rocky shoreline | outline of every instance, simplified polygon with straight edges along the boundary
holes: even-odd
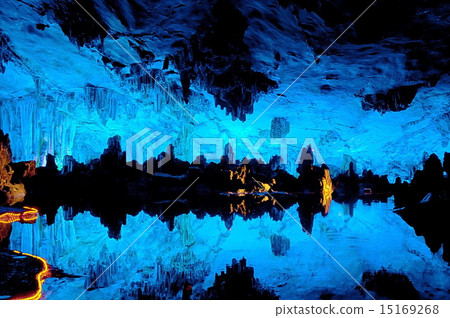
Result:
[[[0,249],[0,299],[13,299],[17,300],[34,299],[40,299],[42,295],[42,283],[50,274],[50,270],[46,261],[39,257],[28,254],[23,254],[17,251],[11,251],[4,249]]]

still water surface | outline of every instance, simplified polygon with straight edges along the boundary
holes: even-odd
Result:
[[[168,224],[142,212],[135,216],[128,215],[122,226],[119,239],[111,238],[106,227],[100,223],[100,219],[87,212],[77,215],[71,220],[65,219],[65,213],[61,207],[53,224],[48,226],[45,214],[39,217],[35,224],[14,223],[10,239],[10,249],[44,257],[50,265],[61,270],[70,277],[48,278],[43,285],[42,299],[76,299],[152,222],[156,221],[92,287],[82,295],[81,299],[136,299],[140,290],[170,299],[181,299],[181,291],[171,288],[174,282],[185,280],[193,285],[193,299],[214,283],[215,274],[225,270],[232,260],[246,258],[248,266],[253,267],[255,276],[265,288],[271,289],[282,299],[318,299],[326,293],[336,299],[369,299],[355,288],[357,284],[314,241],[288,214],[283,214],[281,220],[275,220],[267,213],[259,218],[245,221],[237,214],[232,224],[227,224],[218,216],[206,216],[201,220],[191,213],[177,216],[174,221],[174,228],[170,231]],[[435,254],[431,253],[423,237],[416,236],[414,230],[393,212],[393,202],[389,200],[385,203],[365,204],[359,200],[351,210],[348,204],[340,204],[333,201],[328,215],[316,214],[313,218],[312,236],[357,280],[361,281],[363,272],[384,269],[390,271],[405,274],[412,282],[422,298],[443,299],[450,298],[450,272],[448,264],[442,260],[442,250]],[[289,240],[289,247],[282,256],[275,256],[271,240],[274,236],[282,236],[284,241]],[[296,205],[287,210],[297,221],[301,222]]]

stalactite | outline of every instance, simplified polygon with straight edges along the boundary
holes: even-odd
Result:
[[[199,260],[192,252],[181,252],[171,259],[170,264],[165,264],[160,258],[154,265],[154,272],[143,280],[135,282],[131,282],[131,288],[128,290],[122,290],[121,293],[124,294],[124,298],[139,299],[179,299],[183,298],[185,289],[190,289],[198,283],[202,283],[210,271],[210,266],[207,262]]]

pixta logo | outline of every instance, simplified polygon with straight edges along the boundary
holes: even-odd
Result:
[[[172,138],[172,136],[164,135],[161,132],[146,128],[129,138],[126,145],[126,157],[127,165],[131,167],[136,167],[138,170],[145,171],[150,174],[154,174],[156,165],[159,169],[173,158],[172,145],[168,145],[165,151],[160,154],[155,156],[155,152]],[[192,158],[191,162],[194,164],[201,164],[201,157],[208,161],[221,161],[226,153],[229,164],[236,164],[237,152],[237,138],[228,138],[226,145],[223,138],[192,138]],[[261,154],[262,153],[273,153],[273,151],[263,151],[265,146],[278,146],[279,152],[280,164],[287,164],[288,160],[289,145],[297,145],[297,138],[271,138],[267,144],[267,138],[260,138],[253,142],[248,138],[239,138],[246,155],[238,164],[248,164],[251,158],[255,158],[261,165],[266,163]],[[295,164],[301,164],[306,160],[317,165],[326,164],[315,142],[312,138],[305,138],[300,152],[296,158]],[[214,151],[205,151],[205,148],[209,149],[214,148]]]
[[[155,165],[154,155],[156,150],[171,139],[173,136],[165,135],[158,139],[156,139],[162,135],[162,133],[158,131],[153,131],[149,128],[145,128],[128,139],[126,143],[126,161],[128,166],[135,167],[139,170],[145,171],[150,174],[154,174],[155,169],[154,165]],[[156,161],[158,169],[171,160],[172,156],[172,149],[169,145],[164,153],[163,157]],[[146,168],[144,170],[144,153],[145,155]]]
[[[224,153],[222,149],[225,149],[228,156],[228,164],[236,164],[237,142],[237,138],[228,138],[228,142],[224,148],[224,141],[222,138],[194,138],[193,141],[192,162],[195,164],[199,164],[201,155],[207,160],[216,161],[221,160]],[[296,158],[295,164],[301,164],[306,160],[314,161],[316,165],[326,164],[313,138],[305,138],[300,152]],[[247,164],[251,158],[255,158],[260,164],[265,164],[266,162],[261,154],[264,146],[267,146],[267,138],[260,138],[253,142],[248,138],[240,138],[240,140],[246,149],[247,154],[239,164]],[[279,151],[280,163],[284,165],[288,163],[288,154],[289,150],[288,145],[297,145],[297,138],[270,138],[269,143],[270,146],[279,146]],[[215,151],[211,152],[205,152],[202,150],[202,146],[214,146]]]

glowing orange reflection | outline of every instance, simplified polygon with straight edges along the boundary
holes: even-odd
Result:
[[[22,255],[31,257],[36,259],[40,261],[42,264],[43,269],[35,276],[38,286],[37,290],[24,294],[12,297],[11,300],[39,300],[42,296],[42,286],[46,278],[52,277],[51,276],[51,271],[47,262],[44,258],[26,253],[22,253],[18,251],[12,251],[15,253]]]
[[[321,193],[321,200],[320,198],[321,203],[324,208],[324,215],[327,215],[329,212],[332,200],[332,195],[334,191],[329,169],[325,169],[324,171],[324,175],[321,180],[321,184],[322,188]]]
[[[7,212],[0,215],[0,224],[10,224],[15,222],[30,223],[34,223],[38,217],[38,209],[29,207],[25,207],[23,208],[27,210],[26,211],[20,212]]]

